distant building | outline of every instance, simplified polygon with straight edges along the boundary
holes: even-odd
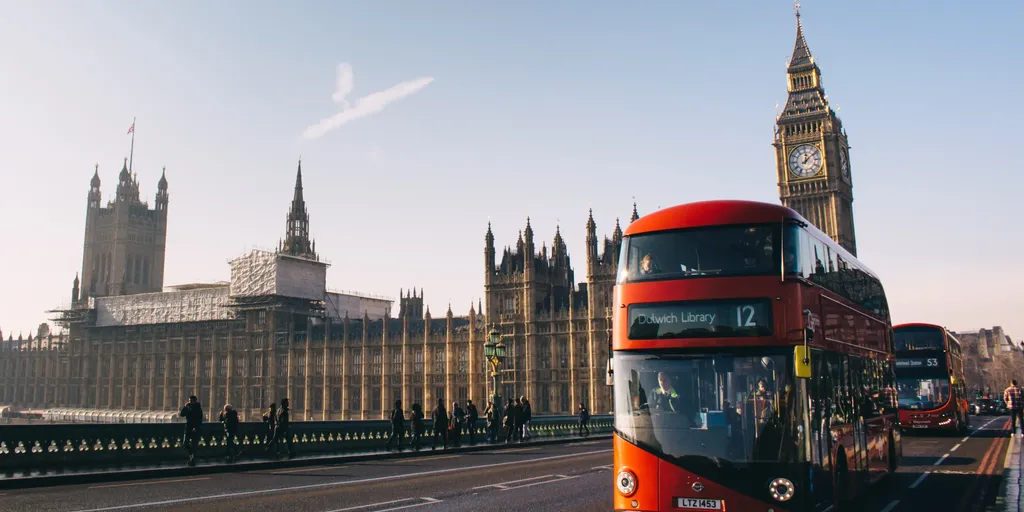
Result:
[[[995,326],[990,329],[984,329],[957,332],[953,334],[960,340],[964,357],[965,377],[969,389],[985,394],[1000,394],[1012,378],[1024,384],[1024,348],[1005,333],[1001,326]]]

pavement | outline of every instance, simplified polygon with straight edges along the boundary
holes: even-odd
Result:
[[[581,442],[542,446],[519,445],[488,451],[437,454],[430,456],[257,470],[235,473],[198,474],[170,478],[0,491],[0,512],[11,510],[96,512],[150,510],[224,510],[344,512],[382,512],[395,510],[456,511],[609,511],[613,486],[611,442],[604,438]],[[1009,438],[1007,417],[972,417],[972,429],[967,435],[917,434],[904,436],[904,461],[899,472],[856,503],[853,510],[883,512],[923,511],[984,512],[1020,509],[1020,439]]]

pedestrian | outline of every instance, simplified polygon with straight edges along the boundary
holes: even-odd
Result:
[[[515,436],[520,442],[524,442],[523,436],[524,414],[524,405],[521,398],[515,400],[515,413],[514,417],[515,421],[514,425],[515,432]]]
[[[579,405],[578,418],[579,416],[578,431],[578,435],[584,436],[584,431],[586,432],[586,436],[590,436],[589,424],[590,414],[588,409],[582,401]]]
[[[461,435],[465,422],[465,412],[460,406],[458,402],[453,402],[453,406],[450,421],[450,437],[449,441],[454,446],[461,446]]]
[[[529,429],[532,418],[532,408],[528,399],[523,395],[520,400],[523,411],[522,414],[522,426],[521,439],[524,441],[530,439]]]
[[[180,411],[180,416],[186,418],[186,425],[183,440],[188,456],[188,466],[195,466],[195,457],[198,446],[199,438],[199,430],[203,420],[203,411],[196,395],[191,395],[186,403]]]
[[[468,432],[470,440],[470,444],[475,444],[475,430],[479,415],[476,405],[471,400],[467,400],[467,405],[466,409],[467,413],[467,422],[466,429]]]
[[[495,430],[499,427],[495,417],[496,413],[493,401],[488,401],[485,411],[487,442],[495,442],[497,435]]]
[[[405,432],[405,418],[401,400],[396,400],[394,407],[390,417],[392,427],[392,431],[387,442],[386,450],[390,450],[393,442],[397,441],[397,447],[400,452],[402,449],[402,437]]]
[[[515,403],[513,399],[509,398],[506,406],[504,418],[504,424],[506,431],[505,443],[510,443],[514,438],[516,431],[516,424],[517,420],[516,417],[517,413]]]
[[[1004,390],[1003,399],[1007,406],[1011,417],[1011,436],[1016,435],[1017,427],[1019,424],[1021,431],[1020,435],[1024,436],[1024,415],[1022,415],[1022,408],[1024,408],[1024,401],[1022,401],[1022,390],[1018,387],[1016,379],[1010,381],[1010,386]]]
[[[436,449],[436,442],[439,436],[443,444],[443,448],[447,449],[449,440],[448,436],[449,418],[445,407],[443,398],[439,398],[435,409],[432,415],[434,434],[432,440],[432,450]]]
[[[220,420],[223,425],[225,435],[226,451],[226,457],[228,462],[233,462],[238,453],[237,435],[239,423],[238,413],[230,404],[226,404],[220,415]]]
[[[271,403],[267,412],[263,413],[263,420],[267,430],[265,452],[269,452],[272,445],[274,447],[275,455],[278,451],[277,428],[277,407],[276,403]]]
[[[411,420],[412,426],[412,442],[414,450],[418,451],[420,449],[421,437],[425,430],[423,421],[425,416],[422,407],[419,403],[413,403],[412,408]]]
[[[294,458],[293,441],[290,429],[290,411],[288,398],[282,398],[280,402],[280,408],[277,419],[277,424],[275,434],[275,438],[279,441],[284,441],[287,449],[289,459]],[[275,454],[280,453],[275,448]]]

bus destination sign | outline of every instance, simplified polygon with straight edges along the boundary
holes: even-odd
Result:
[[[937,357],[913,357],[909,358],[905,357],[901,357],[896,360],[896,368],[939,368],[941,365],[941,358]]]
[[[741,299],[735,300],[686,301],[680,302],[630,305],[628,310],[629,324],[628,339],[635,340],[714,337],[748,337],[772,335],[772,312],[770,299]]]

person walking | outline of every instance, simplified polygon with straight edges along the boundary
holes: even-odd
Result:
[[[512,442],[516,434],[517,414],[518,413],[516,405],[513,399],[509,397],[506,408],[504,419],[504,425],[506,429],[506,436],[505,440],[506,444]]]
[[[188,466],[195,466],[195,457],[198,446],[199,438],[199,430],[203,420],[203,411],[196,395],[191,395],[186,403],[180,411],[180,416],[186,418],[186,425],[183,440],[188,456]]]
[[[288,398],[282,398],[281,404],[277,419],[277,424],[275,434],[275,438],[279,441],[283,440],[287,448],[288,458],[290,459],[294,457],[293,441],[290,429],[290,411]],[[276,448],[274,453],[278,453]]]
[[[402,437],[405,432],[405,418],[401,400],[396,400],[390,418],[392,426],[392,432],[388,439],[386,449],[390,450],[393,442],[397,441],[397,447],[400,452],[402,449]]]
[[[531,438],[529,431],[530,425],[532,418],[532,407],[529,401],[525,396],[521,396],[520,401],[522,409],[522,425],[521,440],[525,441]]]
[[[269,452],[272,445],[276,454],[278,451],[277,426],[277,407],[276,403],[271,403],[267,412],[263,413],[263,422],[265,423],[267,430],[265,452]]]
[[[445,407],[443,398],[439,398],[435,409],[432,414],[433,426],[434,434],[432,440],[431,450],[436,449],[436,442],[439,436],[443,444],[443,448],[447,450],[448,444],[448,438],[449,418]]]
[[[471,400],[467,400],[467,404],[466,408],[467,412],[467,422],[466,429],[468,432],[471,445],[475,443],[475,430],[479,415],[476,405]]]
[[[495,417],[494,401],[488,401],[485,411],[486,433],[488,442],[493,442],[497,440],[497,435],[496,431],[499,427]]]
[[[412,439],[413,449],[417,452],[420,448],[421,438],[425,430],[423,421],[425,416],[422,407],[419,403],[414,403],[412,406],[411,422],[412,432]]]
[[[450,421],[449,442],[456,447],[461,446],[461,436],[465,421],[465,412],[460,406],[458,402],[453,402],[453,406]]]
[[[578,435],[583,436],[589,436],[590,432],[589,428],[590,412],[582,401],[579,405],[578,418],[579,416],[578,431]],[[583,434],[585,430],[586,434]]]
[[[1022,408],[1024,408],[1024,401],[1022,401],[1022,390],[1018,387],[1016,379],[1010,381],[1010,386],[1004,390],[1003,400],[1007,405],[1011,418],[1011,436],[1016,435],[1017,427],[1019,424],[1021,430],[1020,435],[1024,436],[1024,415],[1022,415]]]
[[[230,404],[226,404],[220,415],[220,420],[224,428],[226,449],[226,457],[228,462],[233,462],[238,453],[237,435],[239,423],[238,413]]]

